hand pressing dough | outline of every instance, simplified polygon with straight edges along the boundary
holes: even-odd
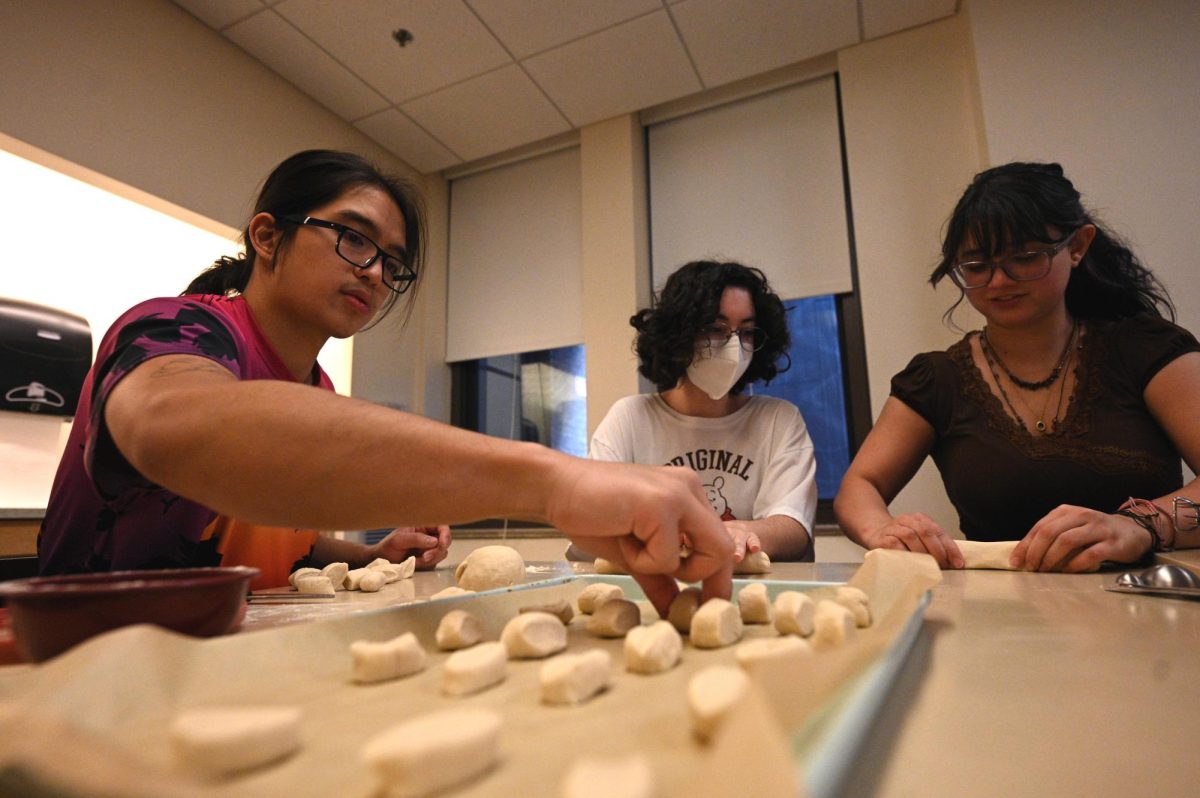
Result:
[[[680,634],[669,621],[659,620],[647,626],[639,626],[630,630],[625,638],[624,653],[626,669],[634,673],[651,674],[663,672],[672,668],[679,662],[682,650],[682,640]]]
[[[804,593],[797,591],[783,591],[777,595],[774,606],[776,631],[784,635],[792,634],[807,637],[813,634],[815,605],[811,597]]]
[[[1019,541],[1001,541],[995,542],[985,541],[955,540],[964,560],[964,568],[974,569],[1019,570],[1009,564],[1009,559]]]
[[[563,798],[652,798],[657,794],[653,772],[648,758],[643,753],[617,757],[605,757],[587,756],[575,760],[565,776],[562,788]]]
[[[301,712],[297,707],[213,707],[188,710],[179,714],[171,724],[169,737],[177,759],[187,768],[213,778],[255,768],[289,755],[300,746],[299,731]]]
[[[385,642],[355,641],[350,646],[352,661],[352,680],[358,683],[371,683],[399,678],[416,673],[424,669],[426,662],[426,653],[413,633],[409,632]]]
[[[479,642],[483,639],[483,627],[479,620],[473,615],[463,610],[453,610],[442,617],[435,634],[435,640],[438,647],[443,650],[458,650],[472,646]]]
[[[335,590],[339,590],[343,589],[344,579],[349,570],[348,564],[344,562],[335,562],[324,566],[321,570],[321,574],[329,578]]]
[[[817,604],[814,616],[814,632],[811,640],[816,648],[829,648],[839,646],[854,639],[856,635],[856,625],[853,612],[835,601],[823,600]]]
[[[289,576],[289,584],[295,589],[297,579],[308,576],[317,576],[321,575],[321,570],[316,568],[306,567],[295,570]]]
[[[493,767],[497,759],[501,716],[492,710],[477,707],[445,710],[416,718],[390,728],[369,739],[362,750],[362,760],[380,779],[379,793],[394,798],[418,798],[447,790],[475,779]]]
[[[588,586],[580,593],[577,599],[577,604],[581,614],[591,614],[607,600],[623,598],[624,594],[623,589],[619,586],[606,583],[596,583]]]
[[[482,547],[471,552],[456,568],[455,577],[459,586],[465,589],[480,591],[510,586],[523,580],[525,573],[525,564],[520,554],[508,546],[492,545]]]
[[[752,676],[757,669],[768,663],[779,661],[799,661],[813,656],[813,648],[805,639],[791,635],[768,638],[757,638],[742,642],[735,650],[735,656],[739,666]]]
[[[564,625],[569,624],[574,617],[574,611],[569,603],[565,600],[560,600],[547,604],[522,607],[519,609],[519,613],[533,612],[543,612],[554,615],[560,619]]]
[[[443,692],[449,695],[458,696],[474,693],[498,683],[506,677],[507,661],[508,657],[505,645],[500,642],[486,642],[457,652],[448,657],[443,667]]]
[[[737,667],[725,665],[714,665],[699,671],[689,681],[687,692],[692,729],[696,736],[705,742],[711,739],[730,710],[743,699],[750,685],[750,680],[746,673]]]
[[[766,552],[762,550],[746,555],[741,562],[735,562],[733,573],[739,575],[756,575],[769,573],[770,569],[770,559]]]
[[[505,646],[509,658],[542,658],[563,650],[567,645],[566,628],[558,617],[542,612],[532,612],[517,615],[506,624],[501,634],[501,641]]]
[[[578,704],[591,698],[609,686],[611,679],[611,654],[598,648],[579,654],[565,654],[552,658],[542,666],[539,677],[541,702],[548,704]]]
[[[320,575],[312,575],[310,576],[303,576],[296,579],[295,585],[298,592],[306,594],[334,595],[335,591],[334,587],[328,578]]]
[[[378,592],[388,581],[387,574],[384,569],[366,569],[367,573],[361,575],[357,583],[358,590],[365,592]]]
[[[738,592],[738,605],[742,621],[746,624],[771,624],[773,619],[773,611],[771,601],[768,595],[766,585],[760,582],[756,582],[745,586]]]
[[[871,614],[869,604],[869,598],[865,592],[858,588],[850,586],[843,586],[836,589],[835,601],[848,609],[853,613],[857,628],[867,628],[871,623]]]
[[[606,638],[615,638],[624,637],[628,632],[641,624],[641,612],[638,606],[634,602],[621,598],[617,598],[606,601],[598,607],[587,622],[587,631],[596,636]]]
[[[594,570],[596,574],[613,575],[624,575],[628,573],[625,569],[613,562],[606,559],[597,557],[594,562]]]
[[[432,600],[474,593],[476,591],[468,590],[455,586],[449,586],[431,595],[428,599]]]
[[[701,605],[692,618],[690,640],[693,646],[700,648],[720,648],[736,642],[743,636],[743,625],[738,609],[729,601],[714,597]]]
[[[699,588],[689,587],[682,590],[675,598],[669,607],[667,620],[682,634],[689,634],[694,615],[700,605],[701,599],[701,592]]]

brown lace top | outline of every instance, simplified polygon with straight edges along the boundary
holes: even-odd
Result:
[[[1047,434],[1035,436],[1013,419],[987,384],[972,358],[969,334],[945,351],[919,354],[892,381],[891,393],[932,424],[936,437],[931,453],[967,538],[981,540],[1012,540],[1021,538],[1041,517],[1062,503],[1112,512],[1128,497],[1158,497],[1182,486],[1181,461],[1171,442],[1148,411],[1143,396],[1150,379],[1177,356],[1200,349],[1200,344],[1190,332],[1162,319],[1142,316],[1111,322],[1088,322],[1075,370],[1076,383],[1063,416]]]

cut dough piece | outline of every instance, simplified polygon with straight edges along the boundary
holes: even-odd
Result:
[[[171,724],[169,735],[176,757],[186,768],[210,777],[218,777],[261,766],[289,755],[300,746],[299,732],[301,713],[297,707],[212,707],[188,710],[179,714]]]
[[[449,695],[458,696],[474,693],[503,681],[506,675],[507,665],[507,654],[505,645],[500,642],[485,642],[450,655],[445,662],[443,669],[443,692]]]
[[[964,568],[973,569],[1017,570],[1008,561],[1019,541],[988,541],[954,540],[964,558]]]
[[[766,585],[760,582],[756,582],[745,586],[738,592],[738,605],[742,621],[746,624],[771,624],[773,619],[773,611],[771,601],[768,595]]]
[[[871,625],[871,613],[869,603],[869,598],[865,592],[858,588],[850,586],[843,586],[836,589],[835,601],[848,609],[853,613],[857,628],[864,628]]]
[[[369,574],[373,573],[377,573],[377,570],[364,567],[350,570],[346,574],[344,580],[345,589],[353,591],[360,590],[360,583],[363,578]]]
[[[369,570],[376,570],[384,574],[386,578],[385,580],[388,584],[401,580],[399,566],[390,565],[386,566],[378,566]]]
[[[628,573],[625,569],[613,562],[606,559],[597,557],[594,562],[594,569],[596,574],[611,575],[624,575]]]
[[[563,624],[569,624],[575,614],[569,602],[564,599],[542,605],[533,605],[519,608],[519,613],[534,612],[544,612],[558,617]]]
[[[774,606],[775,616],[775,627],[780,634],[792,634],[807,637],[813,634],[815,605],[811,597],[804,593],[797,591],[783,591],[777,595]]]
[[[856,626],[853,612],[835,601],[823,600],[817,604],[814,616],[814,630],[812,642],[818,648],[828,648],[842,645],[856,637]]]
[[[766,552],[762,550],[746,555],[741,562],[735,562],[733,573],[739,575],[753,575],[770,573],[770,559]]]
[[[531,612],[517,615],[506,624],[501,634],[501,641],[505,646],[509,658],[542,658],[563,650],[567,645],[566,628],[556,616],[543,612]]]
[[[453,610],[442,617],[435,634],[436,645],[443,650],[458,650],[472,646],[479,642],[483,639],[483,628],[481,622],[473,615],[463,610]]]
[[[601,649],[594,649],[580,654],[565,654],[551,659],[542,666],[539,677],[541,701],[548,704],[578,704],[591,698],[607,687],[611,681],[611,654]]]
[[[472,590],[468,590],[455,586],[449,586],[431,595],[428,599],[432,600],[455,596],[470,594],[476,592]]]
[[[750,680],[746,673],[736,666],[716,665],[704,669],[695,674],[689,682],[687,690],[689,709],[693,732],[703,741],[711,740],[725,717],[734,706],[742,700],[750,686]]]
[[[362,760],[379,777],[380,787],[377,793],[397,798],[415,798],[442,792],[475,779],[493,767],[497,759],[501,717],[496,711],[480,708],[463,708],[445,710],[416,718],[394,726],[369,739],[362,750]]]
[[[743,633],[743,625],[738,609],[729,601],[714,597],[701,605],[692,618],[690,637],[692,645],[701,648],[718,648],[730,645],[738,641]]]
[[[329,578],[336,591],[337,590],[345,589],[343,587],[345,577],[349,570],[348,564],[344,562],[335,562],[324,566],[321,570],[321,574]]]
[[[289,583],[294,589],[296,586],[296,579],[307,576],[316,576],[321,575],[321,570],[316,568],[307,567],[296,570],[289,575]]]
[[[355,641],[350,646],[352,661],[352,680],[359,683],[371,683],[399,678],[413,674],[424,669],[426,662],[426,652],[413,633],[409,632],[385,642]]]
[[[371,569],[385,567],[389,567],[393,564],[386,558],[380,557],[373,560],[364,567]]]
[[[613,638],[624,637],[628,632],[641,624],[641,611],[636,603],[622,598],[613,598],[598,606],[587,622],[587,631],[595,636],[607,638]]]
[[[416,556],[410,556],[398,564],[393,564],[393,567],[397,569],[399,574],[399,579],[407,579],[413,577],[416,567]]]
[[[682,590],[675,598],[669,607],[667,620],[682,634],[689,634],[694,614],[700,605],[701,597],[701,589],[694,587],[689,587]]]
[[[740,667],[751,675],[764,664],[777,661],[797,661],[812,657],[813,647],[805,639],[792,635],[787,635],[782,637],[758,638],[744,641],[735,648],[735,656]]]
[[[563,798],[651,798],[657,794],[653,771],[646,755],[640,753],[617,757],[605,757],[587,756],[576,759],[566,774],[562,789]]]
[[[297,577],[295,585],[298,592],[307,594],[330,595],[334,595],[335,591],[333,585],[327,577],[319,575]]]
[[[388,576],[384,569],[367,569],[367,573],[364,574],[359,578],[357,588],[363,592],[378,592],[388,581]]]
[[[646,674],[660,673],[670,669],[679,662],[682,650],[682,638],[669,621],[659,620],[648,626],[639,626],[630,630],[625,638],[624,653],[626,669],[632,672]]]
[[[459,586],[465,589],[480,591],[510,586],[523,580],[525,573],[525,563],[520,554],[508,546],[492,545],[482,547],[471,552],[456,568],[455,577]]]
[[[578,595],[577,602],[580,613],[585,614],[591,614],[605,602],[609,600],[623,598],[624,594],[623,589],[619,586],[606,583],[596,583],[588,586]]]

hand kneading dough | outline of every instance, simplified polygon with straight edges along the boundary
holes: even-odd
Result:
[[[850,586],[836,588],[835,601],[850,610],[854,615],[856,626],[860,628],[868,627],[871,623],[871,614],[869,604],[869,598],[865,592],[858,588]]]
[[[769,662],[782,661],[798,661],[811,657],[814,649],[805,639],[791,635],[781,637],[765,638],[757,638],[742,642],[735,650],[735,656],[740,667],[752,676],[757,668]]]
[[[394,679],[410,675],[424,669],[426,662],[426,653],[413,633],[409,632],[385,642],[354,641],[349,648],[352,656],[352,678],[356,683],[370,683]]]
[[[853,612],[835,601],[821,600],[817,605],[814,615],[814,631],[812,641],[817,648],[827,648],[842,645],[856,636],[856,626]]]
[[[542,612],[531,612],[517,615],[506,624],[501,634],[501,641],[505,646],[509,658],[542,658],[563,650],[567,645],[566,628],[558,617]]]
[[[443,692],[449,695],[459,696],[474,693],[498,683],[505,679],[508,659],[505,645],[500,642],[486,642],[457,652],[449,656],[443,665]]]
[[[700,604],[701,592],[699,588],[690,587],[682,590],[672,602],[669,608],[667,620],[682,634],[689,634],[693,617]]]
[[[641,624],[641,612],[637,604],[622,598],[617,598],[605,602],[598,606],[587,622],[587,631],[595,636],[607,638],[616,638],[625,636],[629,631]]]
[[[728,601],[720,598],[713,598],[704,603],[696,612],[692,619],[690,634],[690,640],[693,646],[700,648],[717,648],[727,646],[738,641],[742,637],[743,625],[738,609]]]
[[[648,626],[639,626],[630,630],[625,638],[624,653],[626,669],[634,673],[653,674],[669,670],[680,660],[682,648],[682,638],[669,621],[659,620]]]
[[[292,587],[296,587],[296,582],[298,578],[309,576],[317,576],[321,575],[321,570],[316,568],[307,567],[296,570],[289,575],[289,583]]]
[[[483,637],[483,629],[479,620],[473,615],[463,610],[453,610],[445,615],[439,623],[435,636],[437,646],[443,650],[458,650],[472,646],[481,641]]]
[[[456,787],[478,777],[493,766],[497,758],[501,716],[494,711],[480,708],[447,709],[390,727],[369,740],[362,750],[362,760],[380,779],[380,793],[392,798],[417,798]]]
[[[525,564],[520,554],[510,547],[499,545],[483,546],[471,552],[456,568],[455,577],[459,586],[465,589],[480,591],[509,586],[521,582],[525,574]]]
[[[580,654],[563,654],[548,661],[542,666],[539,677],[541,701],[548,704],[578,704],[591,698],[609,685],[611,680],[611,655],[602,649],[594,649]]]
[[[188,710],[177,716],[171,725],[169,735],[176,758],[188,768],[211,777],[217,777],[260,766],[288,755],[299,747],[300,709],[287,707],[215,707]]]
[[[580,613],[585,614],[592,614],[600,605],[609,600],[624,597],[623,589],[619,586],[606,583],[596,583],[588,586],[578,595],[577,602]]]
[[[760,582],[756,582],[743,587],[738,594],[738,604],[743,624],[771,624],[773,619],[773,612],[771,602],[768,596],[766,585]]]
[[[359,579],[357,585],[358,589],[364,592],[377,592],[388,582],[387,575],[383,569],[367,569],[367,573],[363,574]]]
[[[472,590],[468,590],[455,586],[449,586],[431,595],[428,599],[432,600],[455,596],[470,594],[476,592]]]
[[[629,573],[615,563],[606,559],[597,557],[594,562],[594,570],[596,574],[613,575],[623,575]]]
[[[321,574],[329,578],[335,590],[339,590],[344,589],[344,579],[349,570],[348,564],[344,562],[335,562],[324,566],[321,570]]]
[[[770,569],[770,557],[762,550],[746,555],[741,562],[735,562],[733,573],[739,575],[752,575],[769,573]]]
[[[298,592],[307,594],[334,595],[335,590],[333,585],[327,577],[316,575],[310,576],[301,576],[296,579],[295,585]]]
[[[548,613],[557,617],[561,620],[563,624],[569,624],[574,617],[574,611],[569,603],[565,600],[559,600],[554,602],[542,605],[537,605],[522,607],[519,609],[519,613],[533,612],[543,612]]]
[[[964,568],[973,569],[1017,570],[1008,561],[1019,541],[1000,541],[996,542],[963,540],[955,540],[964,560]]]
[[[812,599],[807,594],[797,591],[783,591],[777,595],[774,606],[775,616],[775,627],[780,634],[792,634],[807,637],[813,633],[815,605]]]
[[[714,665],[699,671],[690,679],[687,690],[689,709],[693,732],[702,740],[710,740],[729,711],[742,700],[751,683],[747,674],[737,667],[724,665]]]
[[[581,757],[574,762],[565,776],[562,789],[563,798],[652,798],[656,793],[654,775],[648,758],[643,754],[632,754],[624,757]]]

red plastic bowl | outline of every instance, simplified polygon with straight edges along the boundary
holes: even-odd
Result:
[[[239,567],[116,572],[29,578],[0,583],[0,595],[6,603],[18,651],[28,660],[38,662],[50,658],[95,635],[130,624],[149,623],[191,636],[212,637],[235,630],[243,615],[249,582],[260,573],[257,568]]]

